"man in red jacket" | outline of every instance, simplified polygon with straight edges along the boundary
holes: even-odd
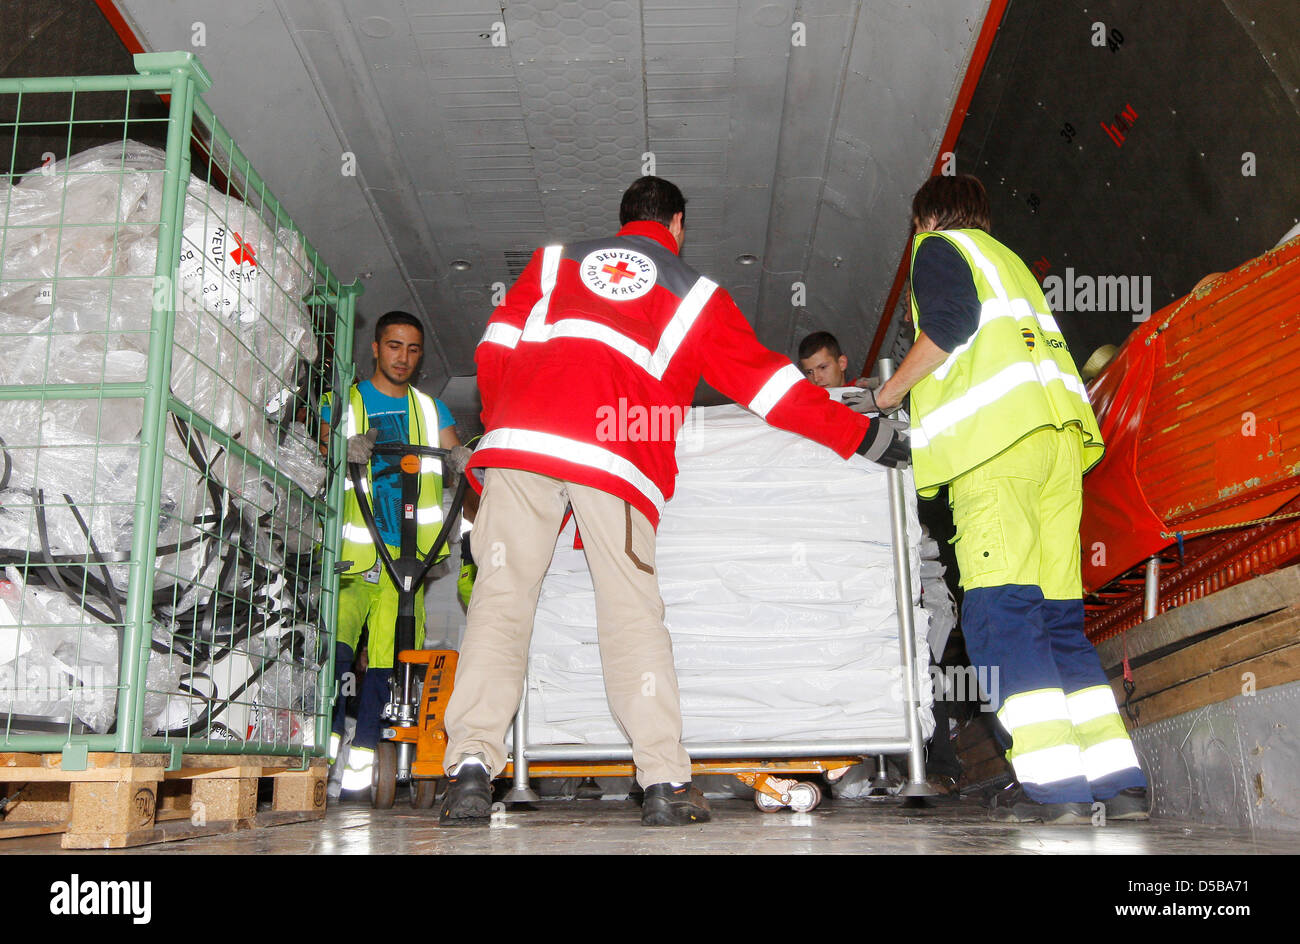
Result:
[[[504,735],[520,702],[536,602],[567,505],[576,516],[595,589],[599,642],[608,699],[614,717],[632,745],[638,780],[645,789],[642,822],[648,826],[708,821],[708,805],[691,784],[691,761],[682,745],[678,685],[655,570],[655,528],[675,485],[675,436],[701,378],[774,425],[808,436],[847,458],[855,452],[895,467],[909,457],[903,423],[853,412],[807,380],[789,360],[763,346],[727,292],[686,265],[677,255],[684,234],[685,200],[677,186],[658,177],[642,177],[623,195],[617,236],[539,249],[491,319],[476,353],[485,432],[468,468],[482,498],[473,534],[478,572],[447,719],[449,788],[439,818],[446,825],[485,823],[491,802],[490,778],[505,767]]]

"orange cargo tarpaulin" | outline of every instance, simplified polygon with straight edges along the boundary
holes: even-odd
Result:
[[[1108,452],[1084,480],[1084,513],[1081,527],[1084,590],[1094,591],[1176,541],[1175,534],[1238,525],[1270,514],[1300,494],[1300,241],[1299,237],[1215,279],[1211,284],[1163,309],[1136,330],[1088,389]]]

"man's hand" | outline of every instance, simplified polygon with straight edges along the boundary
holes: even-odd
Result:
[[[451,449],[445,461],[445,467],[450,476],[454,479],[463,473],[474,453],[471,449],[463,445],[457,445]]]
[[[842,402],[851,409],[862,414],[878,414],[891,415],[899,409],[900,403],[895,403],[888,405],[882,404],[878,398],[878,390],[866,388],[849,391],[843,395]]]
[[[865,458],[889,468],[897,469],[907,465],[910,460],[910,448],[907,424],[901,421],[882,417],[872,418],[871,424],[857,452]]]
[[[378,434],[377,428],[371,428],[366,433],[350,437],[347,441],[347,463],[365,464],[369,463]]]

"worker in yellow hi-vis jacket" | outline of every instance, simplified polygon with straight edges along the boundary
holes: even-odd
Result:
[[[998,673],[998,717],[1013,743],[1008,755],[1020,784],[994,799],[993,817],[1006,822],[1091,823],[1094,802],[1104,802],[1109,819],[1147,819],[1146,782],[1095,649],[1084,636],[1079,534],[1083,474],[1101,458],[1104,448],[1083,384],[1038,284],[1016,254],[989,235],[989,204],[983,185],[972,176],[931,178],[914,196],[911,300],[916,342],[894,375],[877,390],[851,395],[891,412],[910,390],[912,460],[918,493],[931,498],[948,484],[956,531],[955,549],[963,588],[962,629],[973,665]]]
[[[376,366],[372,378],[352,386],[343,419],[348,443],[348,461],[366,463],[367,475],[363,480],[380,534],[395,556],[400,553],[401,483],[396,471],[397,457],[370,455],[376,443],[404,443],[453,449],[448,465],[458,474],[470,456],[456,435],[453,416],[443,403],[417,390],[411,383],[418,370],[423,350],[423,327],[415,316],[395,310],[377,320],[372,348]],[[336,662],[336,679],[350,678],[362,629],[368,626],[367,667],[360,694],[355,735],[342,774],[342,790],[358,790],[370,787],[375,748],[379,740],[380,715],[387,700],[394,663],[394,630],[398,601],[397,589],[380,561],[348,477],[345,484],[346,492],[340,561],[351,562],[340,583]],[[422,557],[431,550],[442,524],[442,463],[434,457],[421,458],[419,499],[415,510],[418,552]],[[331,761],[336,759],[343,728],[343,702],[340,698],[330,745]],[[423,589],[416,595],[416,648],[423,644],[424,625]],[[322,437],[336,420],[332,398],[327,394],[321,406]]]

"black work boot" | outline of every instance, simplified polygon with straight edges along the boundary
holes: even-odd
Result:
[[[679,787],[667,782],[654,784],[645,789],[642,807],[642,826],[673,826],[708,822],[712,816],[707,800],[689,781]]]
[[[475,763],[466,763],[462,761],[450,778],[440,811],[439,826],[463,826],[486,825],[489,821],[492,802],[492,791],[491,782],[487,769]]]
[[[1015,785],[994,796],[990,806],[990,816],[995,822],[1026,823],[1040,822],[1051,825],[1089,825],[1091,821],[1091,804],[1083,802],[1039,803],[1029,798],[1020,785]]]
[[[1150,819],[1150,803],[1147,789],[1143,787],[1126,788],[1116,795],[1103,801],[1106,809],[1106,816],[1108,820],[1122,821],[1145,821]]]

